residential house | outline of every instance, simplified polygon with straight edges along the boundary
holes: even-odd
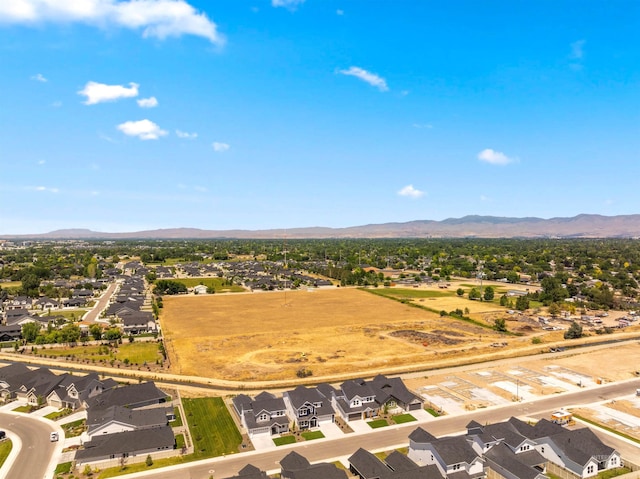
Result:
[[[424,400],[419,396],[411,392],[400,378],[389,378],[383,375],[377,375],[369,384],[376,396],[376,401],[380,404],[382,409],[390,413],[405,412],[422,409],[424,405]]]
[[[410,441],[408,457],[419,465],[436,465],[443,476],[468,479],[479,479],[484,477],[484,465],[482,457],[471,445],[464,436],[454,436],[437,438],[420,427],[411,433],[409,437]]]
[[[22,329],[21,325],[0,325],[0,342],[14,341],[15,340],[20,339]]]
[[[86,437],[92,440],[97,436],[144,429],[156,429],[168,425],[168,420],[166,411],[160,408],[140,409],[131,409],[120,406],[111,406],[105,409],[100,409],[90,408],[87,412],[87,426]]]
[[[151,333],[157,331],[156,322],[151,312],[137,311],[121,315],[124,334],[134,334]]]
[[[130,459],[159,452],[164,452],[175,448],[175,439],[171,426],[164,426],[159,428],[135,430],[98,436],[83,444],[84,448],[77,451],[75,457],[76,467],[80,468],[91,463],[112,459],[120,459],[125,462]]]
[[[230,477],[224,478],[222,479],[270,479],[266,472],[262,471],[258,468],[250,464],[245,465],[238,473],[238,475]]]
[[[150,406],[160,406],[166,403],[168,397],[166,393],[157,388],[154,382],[143,382],[145,383],[133,384],[109,389],[98,395],[87,400],[87,408],[100,408],[105,409],[111,406],[121,406],[133,409]]]
[[[275,435],[287,432],[289,431],[289,419],[286,414],[286,406],[283,398],[278,398],[273,394],[266,392],[262,392],[253,399],[247,395],[241,394],[233,398],[233,406],[240,419],[242,424],[247,430],[250,437],[257,434],[266,434]]]
[[[326,397],[316,388],[307,388],[303,386],[298,386],[294,390],[285,392],[283,397],[289,416],[293,419],[296,426],[299,430],[319,427],[322,422],[333,422],[334,418],[334,411],[330,404],[330,400]]]
[[[396,451],[394,451],[383,460],[380,459],[375,455],[361,448],[348,458],[350,472],[362,479],[444,479],[436,465],[430,465],[420,466],[404,455]]]
[[[60,408],[68,408],[74,410],[82,407],[86,407],[88,400],[103,393],[107,389],[109,389],[111,383],[100,381],[97,373],[91,373],[84,376],[65,375],[56,388],[47,396],[46,401],[48,405]]]
[[[281,470],[280,479],[347,479],[347,475],[345,471],[339,468],[334,464],[324,463],[312,464],[305,458],[293,450],[280,461]]]

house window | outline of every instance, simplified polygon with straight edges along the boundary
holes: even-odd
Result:
[[[453,468],[451,469],[455,471],[460,469],[461,467],[461,465],[459,464],[455,464],[451,467]]]
[[[614,467],[617,463],[617,457],[613,457],[611,460],[611,463]]]
[[[589,465],[587,468],[587,472],[588,474],[592,474],[594,471],[594,467],[593,465]]]
[[[354,399],[352,403],[354,407],[359,406],[361,405],[360,400],[356,399],[355,401]]]
[[[541,453],[544,453],[545,451],[545,449],[543,445],[541,448]]]

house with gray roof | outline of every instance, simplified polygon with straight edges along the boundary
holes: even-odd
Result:
[[[224,479],[270,479],[266,472],[262,471],[258,468],[250,464],[248,464],[239,471],[237,475],[231,477],[223,478]]]
[[[61,408],[68,408],[74,410],[86,406],[88,400],[104,392],[109,387],[105,387],[104,382],[100,381],[97,373],[91,373],[84,376],[67,375],[63,375],[62,379],[55,389],[50,392],[46,398],[47,405]]]
[[[95,408],[100,408],[105,409],[111,406],[121,406],[133,409],[138,408],[155,405],[163,405],[167,400],[167,394],[156,387],[155,383],[151,381],[137,384],[132,384],[107,390],[101,394],[91,398],[87,402],[88,409]]]
[[[453,436],[437,438],[420,427],[411,433],[409,437],[410,441],[408,457],[419,465],[436,465],[442,475],[450,479],[479,479],[484,477],[484,464],[481,454],[477,453],[464,436]]]
[[[289,426],[290,420],[286,413],[286,406],[283,398],[278,398],[274,395],[265,391],[259,394],[254,398],[241,394],[234,397],[232,401],[234,408],[240,419],[243,427],[247,430],[250,437],[257,434],[263,434],[278,435],[289,431]]]
[[[345,471],[338,468],[335,464],[323,463],[312,464],[305,458],[296,452],[292,451],[280,461],[281,471],[280,479],[347,479],[347,475]]]
[[[404,455],[396,451],[394,451],[383,460],[366,450],[360,448],[348,459],[350,467],[350,472],[362,479],[444,479],[436,465],[432,465],[420,466]]]
[[[136,430],[149,429],[156,429],[168,425],[167,412],[161,408],[139,409],[131,409],[120,406],[111,406],[105,409],[89,409],[87,412],[87,427],[86,436],[91,440],[98,436]]]
[[[175,448],[175,440],[171,426],[164,426],[159,428],[136,430],[98,436],[88,442],[84,443],[84,448],[77,451],[75,457],[75,463],[78,468],[91,463],[112,459],[122,459],[126,461],[141,456],[146,456],[153,453],[169,451]]]
[[[299,430],[314,428],[318,427],[321,423],[333,422],[334,418],[334,411],[330,403],[330,399],[326,397],[316,388],[309,388],[302,386],[298,386],[294,390],[283,392],[283,398],[289,415],[293,420]]]

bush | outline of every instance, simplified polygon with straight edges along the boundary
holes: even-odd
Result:
[[[301,367],[296,373],[297,377],[300,378],[305,378],[311,376],[312,376],[313,373],[311,369],[305,367]]]
[[[146,466],[149,467],[153,465],[153,461],[151,456],[149,455],[148,455],[145,462]]]
[[[583,333],[583,329],[581,325],[575,321],[573,321],[571,325],[567,331],[565,331],[564,336],[565,339],[576,339],[582,337]]]

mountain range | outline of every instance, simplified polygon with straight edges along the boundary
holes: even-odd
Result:
[[[124,239],[221,239],[226,238],[249,239],[272,239],[281,238],[300,239],[359,238],[555,238],[640,238],[640,214],[630,215],[607,216],[588,214],[582,214],[566,218],[561,217],[546,219],[531,217],[519,218],[469,215],[461,218],[451,218],[440,221],[428,220],[374,224],[341,228],[319,227],[255,230],[208,230],[193,228],[175,228],[119,233],[96,232],[86,229],[64,229],[42,234],[6,235],[0,237],[6,239],[105,239],[109,240]]]

